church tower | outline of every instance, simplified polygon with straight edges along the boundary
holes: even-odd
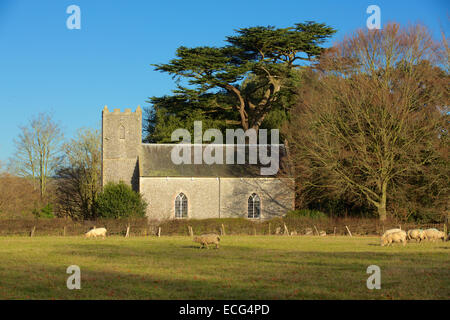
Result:
[[[135,191],[139,191],[139,155],[142,142],[142,111],[139,105],[134,113],[130,109],[126,109],[123,113],[119,108],[110,113],[106,105],[102,113],[102,184],[105,185],[109,182],[116,182],[123,181],[127,184],[132,186]]]

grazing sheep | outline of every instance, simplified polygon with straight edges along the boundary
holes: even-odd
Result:
[[[104,228],[96,228],[92,229],[85,234],[85,237],[88,238],[92,237],[96,238],[98,236],[102,236],[104,239],[106,236],[106,232],[108,231]]]
[[[381,246],[390,245],[395,242],[401,242],[405,247],[406,243],[406,232],[402,231],[398,231],[394,232],[391,232],[383,234],[383,235],[381,238]]]
[[[326,236],[326,231],[322,231],[324,230],[320,231],[319,235],[322,236]]]
[[[392,229],[386,230],[383,235],[386,235],[390,233],[398,232],[402,231],[404,231],[398,228],[394,228]]]
[[[446,237],[444,232],[438,230],[434,228],[432,228],[424,231],[425,234],[428,240],[434,241],[438,239],[442,239],[444,242]]]
[[[220,236],[216,234],[205,234],[203,235],[194,237],[194,242],[200,243],[201,245],[200,249],[201,248],[206,247],[208,250],[208,244],[215,244],[217,249],[219,248]]]
[[[411,229],[413,230],[409,230],[407,234],[409,240],[415,240],[420,242],[427,239],[426,233],[421,229]]]

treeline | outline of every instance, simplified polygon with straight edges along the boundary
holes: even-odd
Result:
[[[435,42],[426,28],[419,25],[403,28],[396,24],[389,24],[380,31],[360,31],[342,41],[325,52],[315,66],[307,70],[304,75],[305,82],[298,95],[298,102],[292,107],[289,120],[284,128],[291,149],[292,161],[299,186],[299,205],[316,206],[318,199],[323,199],[329,206],[331,201],[368,206],[383,221],[390,215],[406,220],[441,220],[448,212],[449,180],[448,145],[449,103],[448,50],[444,43]]]
[[[20,135],[15,142],[17,151],[11,159],[6,172],[0,173],[0,218],[53,218],[57,217],[70,218],[74,220],[91,220],[103,218],[144,217],[146,204],[141,195],[123,183],[108,184],[102,189],[101,182],[101,139],[99,131],[85,128],[79,130],[76,136],[72,139],[65,141],[58,125],[49,114],[40,114],[30,120],[27,126],[22,127]]]
[[[168,73],[189,87],[180,86],[171,95],[150,98],[151,108],[147,108],[146,129],[148,142],[170,142],[172,129],[181,127],[192,130],[194,120],[202,120],[204,129],[210,128],[275,129],[281,129],[281,136],[289,151],[291,171],[287,173],[296,179],[297,209],[308,208],[324,211],[330,216],[370,216],[385,220],[390,216],[402,220],[439,221],[448,214],[449,184],[448,138],[449,110],[449,50],[446,40],[436,41],[426,27],[418,24],[405,27],[395,23],[388,24],[381,30],[359,30],[327,49],[321,46],[336,30],[323,24],[308,22],[286,28],[256,27],[239,29],[235,35],[226,38],[226,47],[214,47],[178,48],[175,59],[166,64],[155,65],[157,70]]]
[[[170,95],[150,98],[144,121],[145,142],[171,142],[171,133],[178,128],[193,130],[194,121],[203,120],[203,129],[215,128],[220,130],[241,128],[245,130],[280,129],[282,142],[287,146],[290,171],[283,173],[295,178],[296,209],[318,210],[330,217],[362,217],[422,222],[439,222],[448,217],[450,168],[448,159],[449,141],[449,48],[444,36],[437,42],[426,27],[418,24],[404,27],[392,22],[380,30],[358,30],[327,49],[322,46],[337,30],[322,23],[306,22],[286,28],[266,27],[243,28],[227,38],[225,47],[178,47],[175,58],[168,63],[154,65],[156,70],[170,74],[177,80],[178,88]],[[23,128],[16,142],[17,151],[7,169],[11,173],[0,176],[0,216],[34,213],[38,216],[55,216],[85,219],[122,215],[113,206],[118,206],[116,194],[127,195],[125,211],[141,216],[146,206],[141,197],[122,185],[101,189],[101,139],[98,130],[82,129],[74,139],[64,143],[60,128],[48,115],[39,115]]]

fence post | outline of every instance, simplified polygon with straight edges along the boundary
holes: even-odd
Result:
[[[66,226],[64,226],[63,231],[63,235],[65,238],[66,234]]]
[[[193,230],[192,226],[188,226],[189,234],[192,238],[193,236]]]
[[[161,227],[158,227],[158,231],[157,236],[160,237],[161,233]]]
[[[289,235],[289,232],[287,227],[285,223],[284,226],[285,235]]]
[[[345,226],[350,236],[351,238],[352,236],[352,235],[348,227],[346,226]]]
[[[336,236],[336,227],[334,227],[334,236]]]
[[[33,227],[30,233],[30,237],[33,237],[35,232],[36,226],[33,226]]]
[[[127,226],[126,233],[125,237],[128,238],[129,237],[130,225],[129,223]]]
[[[269,233],[267,234],[271,235],[271,224],[269,221],[269,227],[268,225],[269,229]]]
[[[316,232],[319,237],[320,235],[320,234],[316,226],[314,225],[313,225]]]
[[[223,236],[225,236],[226,235],[225,230],[224,224],[222,224],[221,227],[221,231]]]
[[[150,226],[149,224],[147,231],[148,235],[150,235],[154,234],[154,226]]]

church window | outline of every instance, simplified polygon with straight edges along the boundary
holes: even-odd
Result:
[[[254,193],[249,197],[248,202],[248,218],[259,218],[260,216],[260,199],[258,195]]]
[[[186,195],[185,195],[182,193],[181,193],[176,197],[175,202],[175,217],[178,218],[185,218],[187,217],[188,207],[188,201]]]
[[[125,139],[125,128],[122,124],[119,128],[119,138],[121,139]]]

